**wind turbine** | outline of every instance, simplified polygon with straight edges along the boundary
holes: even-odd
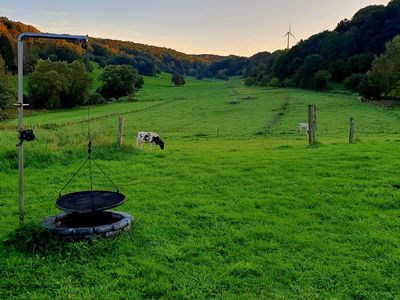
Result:
[[[290,37],[296,38],[295,37],[291,32],[291,30],[292,24],[290,23],[289,31],[282,37],[286,37],[287,35],[287,49],[291,48],[290,47]]]

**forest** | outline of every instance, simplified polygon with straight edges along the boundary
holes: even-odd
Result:
[[[363,8],[356,13],[351,20],[342,20],[333,31],[325,31],[314,35],[305,41],[301,41],[291,49],[279,50],[273,53],[259,53],[248,59],[242,73],[246,78],[246,85],[296,87],[308,89],[325,90],[329,81],[343,83],[346,88],[358,91],[368,98],[378,98],[381,93],[385,96],[394,95],[400,98],[400,95],[394,92],[400,83],[398,79],[400,67],[399,62],[400,50],[399,39],[394,39],[400,32],[400,0],[393,0],[386,7],[382,5],[374,5]],[[392,78],[389,89],[387,82],[381,82],[379,69],[385,68],[384,65],[389,56],[393,71],[386,68],[387,76]]]

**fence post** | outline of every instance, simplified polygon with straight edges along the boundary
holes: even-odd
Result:
[[[350,119],[350,125],[349,140],[349,144],[353,144],[354,136],[354,130],[355,132],[354,125],[354,120],[352,116]]]
[[[314,105],[309,105],[308,108],[308,127],[309,125],[308,131],[309,145],[311,146],[316,144],[316,132],[317,128],[316,123],[316,106]]]
[[[118,143],[119,147],[122,147],[123,141],[123,132],[124,118],[121,114],[118,119]]]

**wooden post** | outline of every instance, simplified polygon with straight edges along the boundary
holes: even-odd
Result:
[[[118,143],[119,147],[122,147],[123,141],[123,129],[124,119],[122,115],[120,115],[118,119]]]
[[[349,144],[353,144],[354,138],[354,130],[355,132],[354,124],[354,120],[352,116],[350,119],[350,125],[349,140]]]
[[[309,128],[308,132],[309,144],[311,146],[316,144],[316,132],[317,128],[316,123],[316,106],[314,105],[309,105],[308,108],[308,124]]]

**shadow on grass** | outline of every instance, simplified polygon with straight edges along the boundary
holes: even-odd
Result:
[[[37,224],[27,224],[10,233],[2,242],[1,247],[9,251],[16,251],[28,256],[38,256],[42,257],[51,256],[57,256],[68,257],[72,260],[79,260],[83,257],[90,257],[112,255],[117,251],[120,243],[116,242],[119,237],[108,239],[101,239],[99,238],[91,240],[73,241],[66,241],[44,229],[43,227]]]
[[[39,225],[35,224],[28,224],[20,227],[10,234],[2,241],[2,245],[7,248],[26,254],[34,255],[39,254],[45,255],[57,252],[60,253],[63,249],[66,243],[66,242],[54,236]]]

